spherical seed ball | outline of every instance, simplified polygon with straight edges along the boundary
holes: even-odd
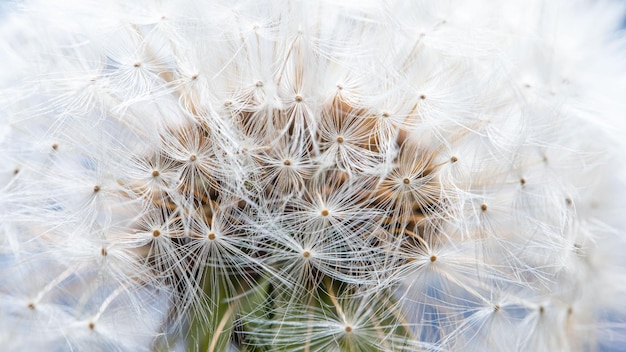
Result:
[[[9,350],[149,350],[183,345],[202,350],[287,348],[297,350],[618,350],[624,335],[619,323],[624,320],[623,205],[623,98],[626,88],[620,30],[625,9],[615,1],[509,1],[499,4],[485,0],[433,2],[367,0],[358,2],[247,1],[179,2],[66,1],[57,3],[29,0],[0,17],[0,122],[0,297],[0,343]]]

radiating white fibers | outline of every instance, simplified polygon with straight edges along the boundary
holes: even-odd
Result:
[[[623,215],[626,210],[625,124],[626,46],[622,28],[626,7],[617,0],[403,1],[254,0],[221,1],[62,1],[25,0],[2,7],[0,27],[0,167],[0,345],[6,351],[167,351],[619,351],[626,345],[626,239]]]

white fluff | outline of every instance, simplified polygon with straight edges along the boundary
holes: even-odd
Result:
[[[548,351],[619,350],[626,342],[626,265],[624,152],[626,75],[624,41],[620,29],[626,9],[618,1],[454,1],[297,1],[65,1],[57,3],[33,0],[7,7],[0,20],[0,152],[0,345],[7,350],[78,350],[129,351],[223,346],[211,337],[237,333],[215,323],[207,333],[209,341],[184,341],[192,319],[212,321],[225,301],[231,311],[242,297],[257,297],[262,288],[273,287],[276,302],[261,302],[254,312],[239,317],[244,336],[227,343],[234,349],[250,345],[327,350],[401,350]],[[305,297],[319,288],[332,301],[311,306]],[[268,310],[281,323],[256,313]]]

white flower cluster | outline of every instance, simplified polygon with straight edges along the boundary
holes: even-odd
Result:
[[[6,351],[148,351],[152,350],[349,351],[550,351],[618,350],[626,345],[626,251],[624,145],[626,74],[624,39],[618,33],[626,6],[614,1],[555,0],[281,1],[66,1],[55,3],[35,0],[17,4],[0,19],[0,168],[0,346]]]

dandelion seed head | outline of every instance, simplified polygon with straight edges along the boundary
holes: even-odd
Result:
[[[483,0],[441,2],[349,1],[340,3],[299,1],[135,3],[76,1],[52,4],[31,0],[1,19],[0,59],[9,69],[0,72],[0,149],[5,157],[0,162],[0,340],[12,350],[252,350],[356,351],[379,350],[576,350],[601,349],[623,338],[624,229],[621,219],[624,188],[622,100],[626,87],[619,34],[624,7],[613,2],[515,1],[495,5]]]

